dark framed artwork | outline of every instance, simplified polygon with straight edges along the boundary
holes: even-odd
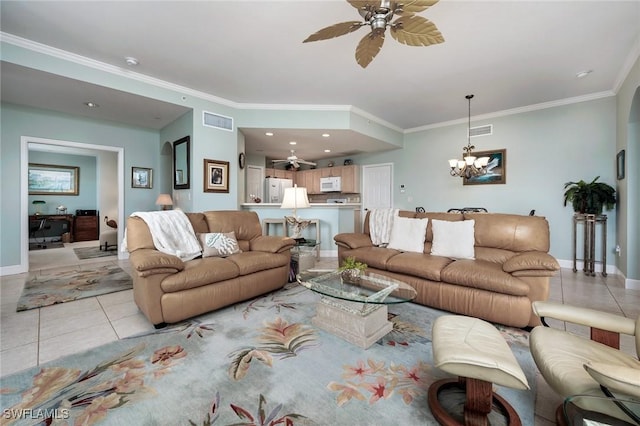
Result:
[[[204,159],[204,192],[225,193],[229,193],[229,162],[206,159]]]
[[[498,150],[473,152],[473,156],[477,158],[488,156],[489,158],[489,162],[487,166],[487,173],[483,175],[468,178],[464,177],[463,182],[464,185],[496,184],[506,184],[506,168],[507,162],[506,153],[506,149],[502,149]]]
[[[625,178],[625,151],[624,149],[619,151],[616,157],[617,180],[621,180]]]
[[[79,193],[79,167],[29,163],[28,168],[28,191],[29,195],[73,195],[77,196]]]
[[[152,168],[132,167],[131,187],[134,188],[151,189],[153,183]]]

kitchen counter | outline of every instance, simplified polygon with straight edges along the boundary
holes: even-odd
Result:
[[[337,257],[337,248],[334,243],[333,236],[339,233],[348,232],[356,232],[362,229],[361,220],[361,203],[311,203],[309,208],[297,209],[297,216],[302,219],[318,219],[320,222],[320,253],[322,257]],[[241,209],[256,212],[261,220],[266,219],[282,218],[293,215],[293,209],[280,209],[280,203],[242,203]],[[303,232],[303,236],[308,239],[316,239],[314,226],[309,226]],[[282,235],[281,227],[278,231]]]

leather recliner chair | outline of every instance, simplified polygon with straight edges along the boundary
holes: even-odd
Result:
[[[535,301],[532,308],[545,325],[545,318],[551,318],[569,323],[582,325],[591,328],[591,340],[550,326],[538,326],[530,333],[530,349],[536,365],[549,386],[564,398],[570,398],[579,409],[603,414],[631,424],[640,424],[638,409],[640,405],[640,362],[637,357],[640,352],[640,315],[636,320],[617,315],[586,308],[545,301]],[[620,334],[635,336],[636,356],[623,352],[619,349]],[[556,420],[558,424],[567,424],[562,404],[556,412]]]

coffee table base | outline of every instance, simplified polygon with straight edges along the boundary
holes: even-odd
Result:
[[[316,326],[362,348],[366,349],[390,332],[393,328],[393,324],[388,319],[387,305],[367,305],[360,303],[327,298],[323,297],[317,305],[316,310],[316,315],[311,322]]]

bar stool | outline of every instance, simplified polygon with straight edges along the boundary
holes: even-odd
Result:
[[[283,218],[266,218],[262,220],[263,235],[270,235],[269,233],[270,229],[270,225],[282,225],[284,236],[287,236],[287,231],[286,220]]]

